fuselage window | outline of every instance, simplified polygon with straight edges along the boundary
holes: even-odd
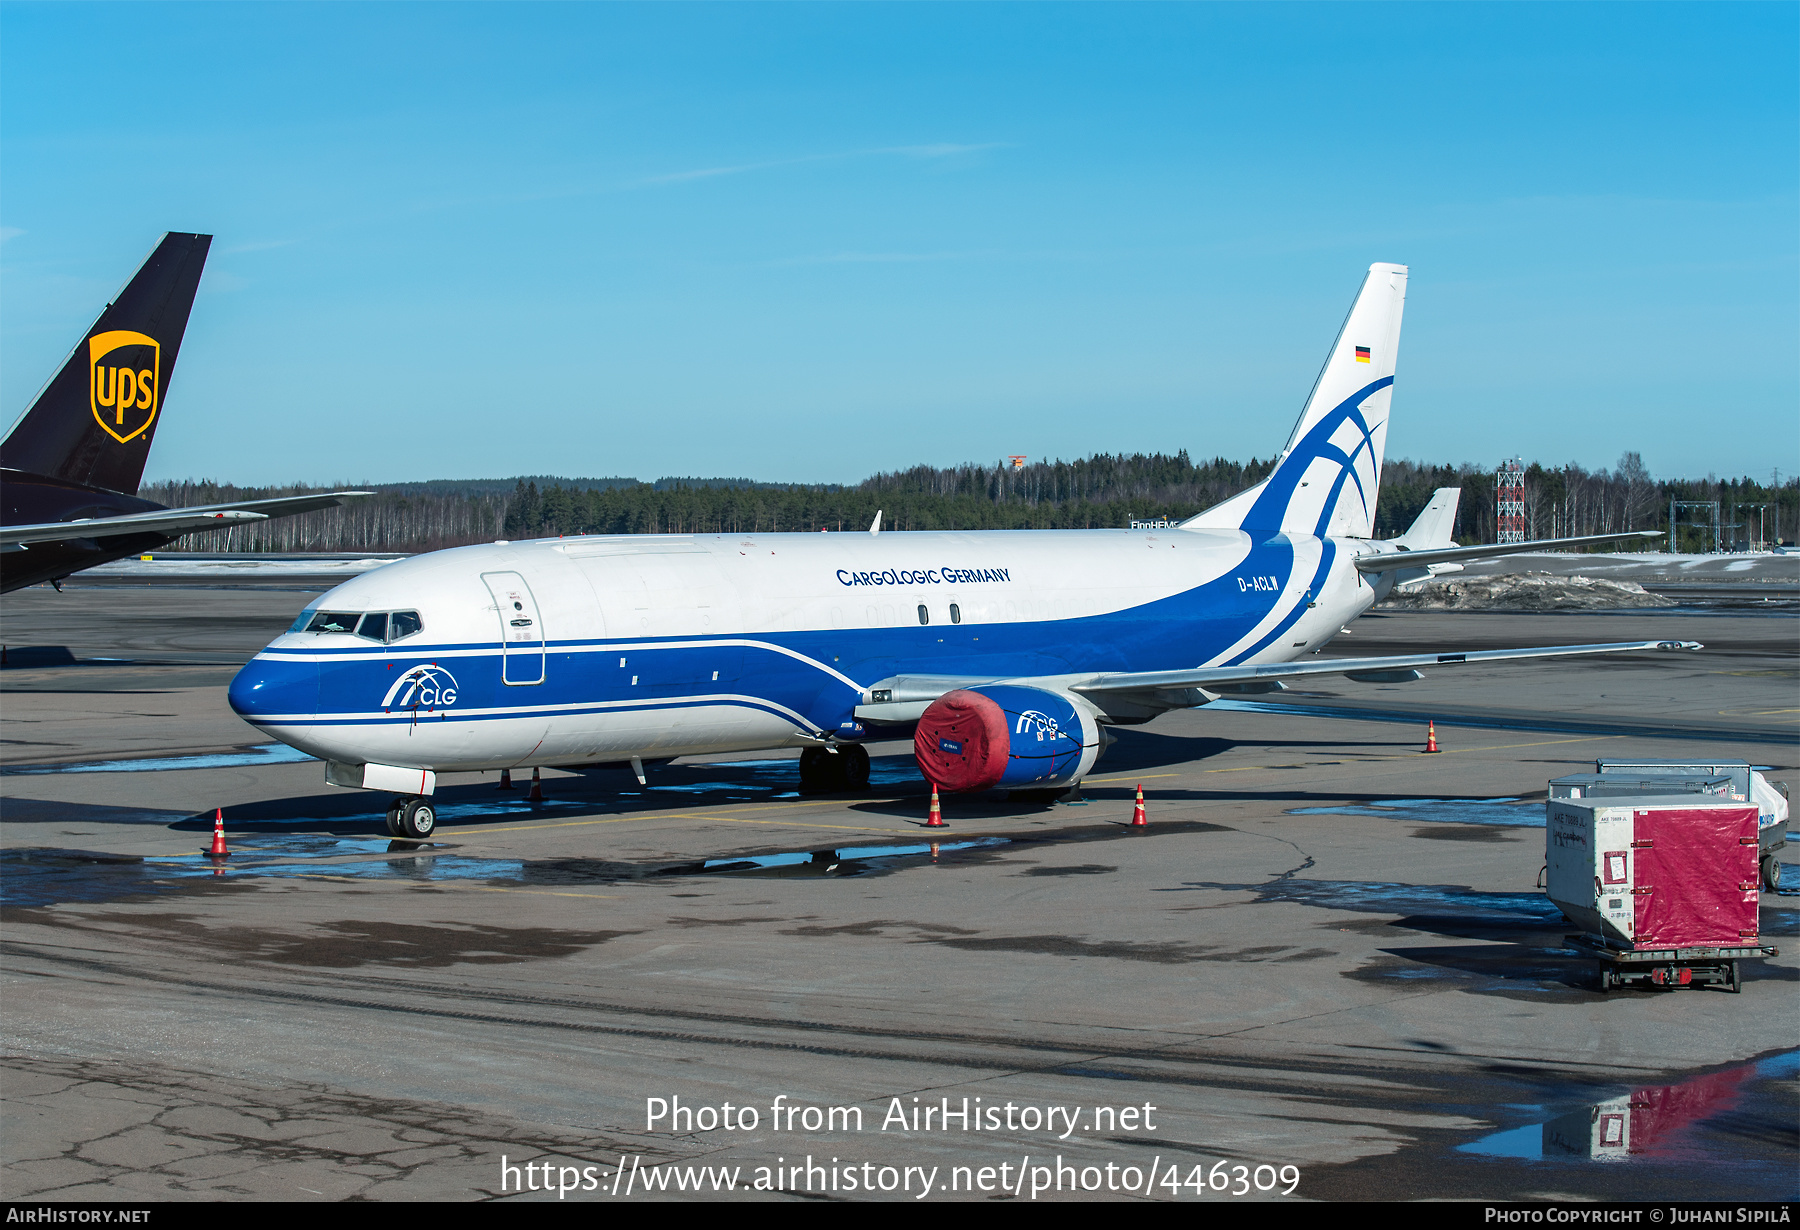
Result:
[[[379,642],[385,642],[387,635],[388,616],[385,612],[363,615],[356,633],[359,637]]]
[[[919,624],[924,625],[930,624],[928,606],[921,604],[917,608]]]
[[[316,612],[304,630],[315,633],[351,633],[355,630],[359,617],[357,613],[344,613]]]
[[[952,603],[949,607],[949,611],[951,619],[954,624],[960,624],[962,615],[958,604]]]
[[[391,614],[387,641],[394,642],[422,631],[422,621],[417,611],[404,611]]]

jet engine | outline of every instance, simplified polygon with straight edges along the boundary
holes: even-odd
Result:
[[[1104,743],[1093,709],[1075,697],[1034,687],[996,684],[952,691],[934,701],[920,718],[915,735],[915,756],[924,775],[941,789],[949,792],[1056,787],[1079,781],[1091,768]]]

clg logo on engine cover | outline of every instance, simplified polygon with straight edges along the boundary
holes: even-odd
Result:
[[[384,710],[394,708],[407,709],[448,707],[456,702],[458,684],[452,674],[436,664],[423,664],[405,671],[389,689],[382,702]]]
[[[115,330],[92,335],[88,340],[89,356],[90,403],[96,422],[119,443],[127,443],[148,430],[157,414],[160,379],[160,344],[154,339],[137,331]]]
[[[1020,736],[1035,730],[1037,742],[1042,742],[1047,738],[1054,740],[1063,735],[1053,717],[1036,710],[1026,710],[1019,714],[1014,733]]]

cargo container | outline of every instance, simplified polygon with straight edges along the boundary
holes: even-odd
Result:
[[[1724,985],[1735,991],[1741,986],[1739,960],[1776,954],[1759,943],[1757,810],[1754,805],[1707,794],[1551,798],[1547,801],[1546,881],[1549,898],[1584,934],[1566,938],[1598,959],[1601,989],[1638,982],[1661,986]]]
[[[1549,798],[1613,797],[1652,794],[1697,794],[1727,798],[1731,796],[1733,781],[1729,776],[1677,775],[1632,776],[1624,773],[1588,773],[1569,775],[1549,781]]]
[[[1725,776],[1732,779],[1731,794],[1739,801],[1750,801],[1752,766],[1745,760],[1694,758],[1630,758],[1608,757],[1595,760],[1596,774],[1621,774],[1637,777],[1667,774],[1687,776],[1699,774],[1710,777]]]
[[[1772,891],[1780,888],[1781,865],[1776,854],[1786,845],[1789,816],[1788,788],[1786,783],[1771,782],[1746,761],[1711,758],[1614,758],[1596,759],[1596,774],[1620,775],[1638,778],[1654,775],[1728,777],[1733,781],[1728,795],[1737,800],[1755,804],[1758,810],[1759,868],[1763,887]]]

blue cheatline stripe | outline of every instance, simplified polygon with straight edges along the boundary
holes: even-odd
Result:
[[[1324,455],[1324,449],[1337,427],[1359,408],[1361,403],[1378,391],[1393,384],[1393,377],[1389,376],[1373,382],[1354,393],[1322,417],[1281,463],[1239,527],[1257,540],[1279,532],[1289,506],[1310,461]]]
[[[455,708],[419,717],[425,721],[490,721],[649,708],[742,705],[805,729],[837,729],[852,717],[853,700],[868,683],[892,674],[915,673],[1025,677],[1083,671],[1164,669],[1214,660],[1265,621],[1289,592],[1295,563],[1292,542],[1279,535],[1255,546],[1226,573],[1170,596],[1108,614],[978,625],[812,630],[658,638],[594,638],[553,643],[546,683],[501,692],[492,662],[503,654],[497,641],[468,646],[465,657],[450,657],[451,647],[404,643],[290,655],[280,648],[250,663],[232,684],[232,705],[246,718],[278,726],[385,725],[414,720],[410,710],[384,716],[373,702],[393,681],[386,664],[439,662],[455,674],[468,667],[479,680],[462,679],[463,705],[492,714],[460,716]],[[618,650],[668,658],[678,673],[684,656],[702,655],[718,644],[744,646],[742,670],[730,682],[648,677],[650,693],[628,694],[605,655]],[[1277,580],[1273,592],[1245,589],[1245,576],[1250,570]],[[735,685],[740,701],[708,700]],[[308,675],[322,671],[310,696]],[[272,686],[264,701],[257,696],[264,683]],[[345,715],[336,719],[319,716],[321,711]]]
[[[690,700],[671,700],[633,705],[603,704],[508,710],[502,713],[466,714],[450,710],[439,710],[414,716],[412,711],[378,717],[356,717],[326,714],[309,717],[282,717],[276,720],[251,716],[243,719],[254,725],[274,727],[409,725],[437,722],[485,722],[572,716],[595,713],[613,713],[626,714],[676,708],[741,707],[769,713],[805,732],[809,728],[795,721],[792,715],[751,698],[714,698]]]
[[[1307,591],[1283,620],[1249,648],[1221,665],[1230,666],[1240,665],[1281,637],[1301,616],[1307,608],[1307,600],[1316,596],[1320,587],[1328,575],[1335,557],[1335,544],[1327,540],[1323,540],[1320,564]]]

